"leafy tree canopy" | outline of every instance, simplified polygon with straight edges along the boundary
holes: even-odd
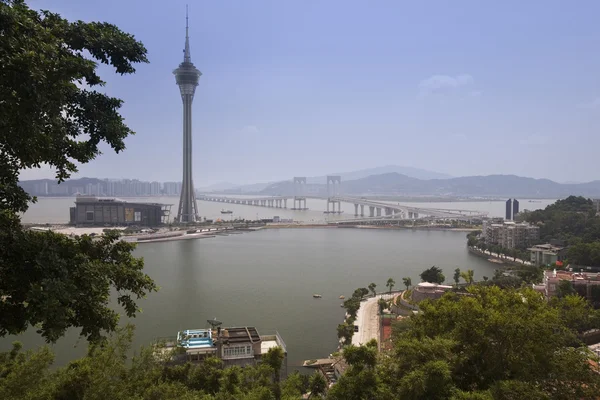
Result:
[[[432,267],[423,271],[420,275],[422,281],[427,282],[441,284],[444,282],[445,278],[444,274],[443,274],[441,269],[435,266],[432,266]]]
[[[62,181],[77,171],[77,163],[87,163],[100,154],[99,146],[103,143],[118,153],[125,148],[124,139],[133,132],[125,125],[119,111],[123,101],[93,90],[104,83],[96,71],[98,62],[112,66],[119,75],[135,73],[134,64],[146,62],[146,50],[142,44],[113,25],[99,22],[70,22],[51,12],[30,10],[23,0],[0,0],[0,335],[19,333],[34,325],[47,341],[54,342],[70,327],[80,327],[82,335],[91,340],[99,340],[103,332],[115,330],[119,315],[108,307],[110,294],[114,290],[127,315],[134,316],[137,310],[135,300],[156,289],[151,279],[142,272],[143,262],[131,256],[133,245],[117,241],[117,236],[111,233],[99,241],[86,237],[72,239],[50,232],[42,233],[25,230],[21,227],[19,214],[27,210],[29,202],[34,201],[18,184],[19,171],[45,164],[56,168],[58,181]]]

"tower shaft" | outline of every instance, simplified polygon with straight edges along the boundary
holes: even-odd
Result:
[[[177,217],[178,221],[184,223],[194,222],[199,219],[196,199],[192,175],[192,110],[193,94],[182,94],[183,108],[183,173],[182,188]]]

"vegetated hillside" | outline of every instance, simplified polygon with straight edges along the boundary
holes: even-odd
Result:
[[[439,179],[423,180],[396,173],[386,173],[348,181],[342,181],[342,193],[350,195],[389,194],[401,195],[478,196],[495,196],[537,198],[557,198],[572,195],[580,195],[590,197],[600,197],[600,181],[577,184],[562,184],[546,179],[538,179],[507,175],[474,176],[446,179]],[[260,194],[271,195],[294,195],[292,181],[274,183],[263,190]],[[306,194],[326,193],[326,184],[308,184]]]

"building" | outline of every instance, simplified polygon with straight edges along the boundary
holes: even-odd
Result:
[[[595,297],[598,297],[600,290],[600,273],[586,273],[582,272],[560,271],[555,270],[551,271],[546,270],[544,273],[544,278],[543,283],[546,297],[550,298],[557,295],[559,281],[565,280],[570,282],[577,293],[591,301],[596,301]]]
[[[75,207],[70,207],[70,223],[79,226],[125,226],[129,225],[146,226],[155,226],[167,223],[169,218],[171,205],[154,203],[140,203],[128,202],[112,198],[102,198],[94,197],[80,196],[76,198]]]
[[[506,201],[505,212],[505,220],[509,221],[514,220],[516,216],[519,212],[519,201],[516,199],[509,199]]]
[[[428,299],[437,299],[443,296],[447,291],[452,289],[452,286],[438,284],[436,283],[425,282],[421,282],[414,287],[411,295],[411,299],[415,302],[419,302]]]
[[[558,261],[562,262],[566,255],[566,248],[553,245],[554,244],[542,244],[533,246],[527,250],[530,252],[530,260],[533,265],[540,266],[548,266],[555,265]]]
[[[498,245],[508,249],[525,247],[534,244],[539,238],[539,227],[525,223],[517,223],[510,221],[499,223],[494,220],[486,220],[483,222],[482,235],[487,245]]]
[[[208,357],[213,356],[222,360],[226,366],[244,366],[257,364],[266,353],[272,348],[279,347],[283,350],[284,358],[281,373],[284,378],[287,373],[287,351],[285,343],[278,332],[261,336],[255,327],[236,327],[224,328],[218,327],[214,329],[198,329],[179,331],[176,338],[166,338],[163,347],[167,350],[181,349],[184,351],[175,352],[175,361],[184,362],[200,362]]]
[[[176,220],[181,223],[193,223],[201,220],[198,213],[195,191],[193,186],[192,169],[192,105],[195,92],[201,73],[192,63],[190,50],[188,30],[188,18],[186,13],[186,33],[184,53],[184,59],[177,69],[173,71],[176,78],[176,82],[179,87],[181,97],[183,104],[183,179],[179,205]]]

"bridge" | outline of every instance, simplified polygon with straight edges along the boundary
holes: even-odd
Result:
[[[325,211],[325,213],[341,213],[340,202],[354,204],[355,211],[354,217],[364,217],[347,220],[337,221],[334,223],[355,222],[363,222],[408,219],[448,219],[467,220],[486,217],[487,213],[468,210],[459,210],[436,208],[415,207],[372,200],[362,197],[339,196],[333,197],[309,196],[301,196],[305,206],[292,207],[291,210],[307,210],[305,199],[317,199],[327,201],[327,205],[332,204],[338,204],[337,211]],[[216,202],[264,207],[287,209],[288,200],[298,201],[292,196],[277,196],[242,198],[208,195],[198,196],[198,200]],[[365,208],[370,214],[365,218]]]
[[[198,196],[198,200],[266,207],[287,209],[288,200],[293,200],[292,210],[309,210],[306,206],[306,199],[320,199],[326,201],[326,209],[324,213],[336,213],[341,214],[341,202],[354,204],[354,216],[359,218],[355,218],[348,221],[367,223],[373,221],[386,221],[390,220],[397,221],[401,219],[447,219],[468,220],[486,217],[487,213],[475,211],[417,207],[373,200],[363,197],[341,196],[341,177],[337,175],[329,175],[327,179],[327,196],[306,196],[306,177],[293,177],[294,196],[269,196],[246,198],[209,195]],[[365,217],[365,207],[369,215]],[[346,221],[337,221],[333,223],[342,223]]]

